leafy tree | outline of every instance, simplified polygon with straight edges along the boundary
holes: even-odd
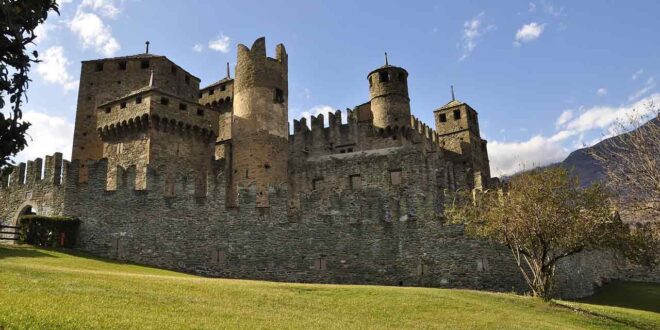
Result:
[[[44,22],[51,10],[59,14],[57,0],[0,0],[0,28],[3,32],[0,36],[0,109],[4,109],[5,105],[9,105],[9,115],[0,112],[0,170],[13,163],[9,158],[24,149],[27,144],[25,136],[30,124],[22,120],[22,104],[25,99],[29,81],[28,74],[32,63],[38,62],[38,54],[36,50],[30,53],[26,48],[33,42],[36,37],[34,31],[38,25]]]
[[[569,175],[566,169],[559,167],[537,169],[517,175],[508,182],[504,190],[489,190],[472,194],[456,194],[449,198],[445,210],[445,215],[454,222],[464,223],[469,234],[491,239],[508,246],[523,276],[534,296],[549,299],[556,266],[560,260],[589,248],[617,247],[627,229],[613,211],[607,190],[602,186],[597,184],[587,188],[580,188],[578,179]]]

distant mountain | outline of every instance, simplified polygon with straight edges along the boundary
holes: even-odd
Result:
[[[601,153],[607,150],[611,150],[615,144],[625,138],[630,133],[627,133],[606,139],[590,147],[579,149],[574,151],[562,162],[560,164],[570,170],[579,177],[581,186],[587,186],[596,181],[604,179],[606,175],[605,171],[602,165],[592,156],[593,152]],[[657,117],[636,129],[640,130],[644,129],[652,123],[660,124],[660,118]]]

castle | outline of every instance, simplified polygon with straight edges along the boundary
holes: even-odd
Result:
[[[211,276],[305,282],[413,285],[523,291],[526,287],[506,247],[465,236],[462,226],[445,223],[441,215],[446,190],[485,189],[498,183],[490,175],[486,141],[480,137],[477,112],[467,104],[454,99],[434,111],[435,130],[411,116],[407,70],[387,63],[366,75],[370,100],[347,111],[345,123],[340,112],[321,115],[295,120],[291,131],[288,116],[288,56],[283,44],[277,45],[274,58],[268,57],[264,38],[257,39],[250,48],[239,44],[234,80],[229,75],[200,90],[200,80],[165,57],[148,53],[82,62],[71,163],[59,154],[21,164],[8,176],[2,178],[0,221],[14,224],[21,214],[66,215],[81,219],[77,248],[100,256]],[[562,284],[569,297],[592,293],[593,283],[612,270],[606,262],[585,266],[578,262],[566,268]]]

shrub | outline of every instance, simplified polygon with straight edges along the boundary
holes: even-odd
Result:
[[[19,218],[20,230],[20,238],[21,242],[38,246],[51,247],[74,247],[80,222],[77,218],[66,217],[62,216],[50,217],[38,215],[24,215]]]

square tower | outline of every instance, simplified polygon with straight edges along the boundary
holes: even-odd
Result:
[[[145,53],[135,55],[86,61],[82,61],[73,141],[72,160],[81,160],[81,181],[86,181],[87,173],[84,163],[89,160],[98,160],[104,157],[103,142],[96,132],[97,126],[97,108],[101,105],[125,96],[152,84],[159,86],[161,90],[173,94],[191,101],[197,101],[200,80],[184,70],[164,56]]]
[[[439,136],[439,142],[441,147],[454,153],[460,158],[466,168],[470,170],[475,176],[475,180],[485,184],[490,177],[490,169],[487,148],[487,141],[480,137],[480,133],[477,112],[466,103],[453,99],[452,101],[434,111],[436,130]]]

